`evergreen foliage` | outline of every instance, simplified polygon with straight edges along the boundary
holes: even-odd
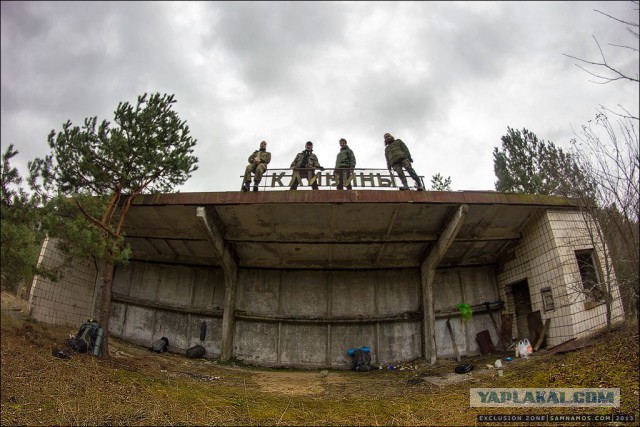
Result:
[[[37,212],[33,203],[21,187],[22,179],[17,168],[11,166],[11,160],[19,153],[11,143],[2,155],[1,175],[2,179],[1,199],[0,203],[1,233],[1,259],[0,270],[2,289],[17,293],[22,285],[30,283],[32,277],[37,272],[36,265],[41,244],[44,237],[37,220]]]
[[[437,173],[432,176],[431,181],[431,190],[436,191],[451,191],[451,177],[449,176],[445,178],[439,173]]]
[[[593,196],[594,183],[588,179],[575,161],[571,154],[567,153],[552,143],[541,140],[532,132],[524,128],[520,131],[507,127],[507,134],[501,137],[502,148],[494,147],[493,153],[495,174],[498,179],[495,184],[496,191],[505,192],[552,195],[572,196],[576,193],[572,190],[578,188],[581,195],[587,194]]]
[[[99,124],[96,117],[87,118],[82,126],[75,126],[68,120],[59,132],[52,131],[47,139],[52,152],[43,159],[37,158],[29,164],[30,174],[29,185],[47,214],[43,218],[43,225],[49,235],[61,239],[61,248],[73,256],[92,256],[104,262],[101,323],[103,329],[107,332],[110,312],[112,275],[116,264],[126,262],[130,255],[130,249],[124,240],[123,225],[134,197],[143,193],[168,192],[186,181],[197,168],[197,158],[192,154],[196,141],[190,136],[188,127],[173,109],[174,96],[156,93],[150,96],[146,94],[139,96],[135,105],[120,102],[115,112],[113,127],[106,119]],[[107,336],[105,338],[102,354],[108,354]]]

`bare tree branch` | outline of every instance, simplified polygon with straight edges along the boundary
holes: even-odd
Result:
[[[623,79],[628,80],[634,82],[640,82],[637,75],[636,78],[626,75],[620,71],[614,68],[608,64],[606,58],[598,41],[594,35],[593,37],[594,39],[599,51],[602,58],[602,62],[598,62],[590,61],[575,57],[567,54],[563,54],[563,55],[581,62],[599,67],[603,67],[618,76],[616,77],[611,77],[599,75],[592,72],[577,64],[576,66],[589,74],[595,77],[605,80],[604,82],[595,82],[593,83],[604,84]]]
[[[607,59],[596,37],[592,36],[600,53],[601,61],[591,61],[566,54],[563,55],[587,65],[601,70],[600,72],[590,70],[578,64],[576,66],[590,75],[601,80],[597,81],[590,80],[590,82],[598,84],[605,84],[621,80],[625,80],[636,83],[640,82],[638,72],[635,70],[635,76],[631,73],[608,63]],[[628,26],[626,30],[634,36],[636,41],[639,37],[638,29],[640,26],[639,22],[632,22],[620,19],[596,9],[593,10],[608,18]],[[627,45],[614,44],[610,43],[608,45],[612,47],[626,49],[636,53],[640,51],[634,42]],[[638,1],[633,1],[632,4],[638,5]],[[635,8],[636,12],[639,9]]]

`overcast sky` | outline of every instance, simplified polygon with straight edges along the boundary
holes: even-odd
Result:
[[[346,138],[356,155],[358,168],[385,168],[383,133],[388,132],[404,141],[411,151],[416,171],[428,181],[436,173],[451,177],[453,190],[494,190],[493,151],[508,128],[529,129],[540,138],[568,148],[575,129],[594,117],[598,105],[614,108],[620,104],[638,116],[638,84],[620,82],[600,86],[566,54],[594,61],[601,59],[594,37],[599,41],[609,63],[635,76],[638,72],[638,56],[608,44],[639,45],[623,25],[593,10],[638,23],[638,7],[630,2],[130,2],[1,2],[1,132],[2,152],[12,142],[20,153],[13,162],[26,177],[26,161],[48,154],[47,135],[68,120],[80,126],[86,117],[111,120],[119,101],[135,102],[139,94],[155,92],[175,94],[174,108],[187,123],[196,142],[199,170],[177,191],[238,191],[249,154],[265,139],[272,154],[271,168],[286,168],[310,139],[322,165],[333,168],[340,138]]]

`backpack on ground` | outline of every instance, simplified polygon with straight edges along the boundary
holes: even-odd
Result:
[[[353,352],[353,361],[352,370],[358,372],[369,372],[371,369],[371,358],[370,353],[362,349],[358,349]]]
[[[168,338],[164,337],[163,337],[162,338],[154,342],[151,347],[150,350],[154,352],[160,353],[167,352],[169,343]]]
[[[202,357],[206,354],[206,349],[200,345],[196,345],[186,350],[186,356],[190,358],[194,359]]]
[[[66,342],[70,348],[79,353],[92,353],[95,345],[99,323],[90,319],[82,325],[74,339],[68,339]]]

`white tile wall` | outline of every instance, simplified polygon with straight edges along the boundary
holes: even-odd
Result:
[[[31,315],[37,320],[48,323],[78,327],[93,315],[94,292],[97,275],[96,267],[92,260],[75,260],[64,266],[65,261],[64,256],[56,247],[56,241],[52,239],[46,239],[41,250],[38,262],[40,266],[52,268],[64,265],[62,278],[55,282],[40,276],[34,277],[29,302]]]
[[[515,249],[515,259],[506,262],[499,268],[498,283],[501,298],[507,302],[506,311],[515,315],[513,296],[508,291],[509,285],[525,279],[528,283],[531,297],[532,311],[540,310],[543,322],[548,318],[552,319],[546,340],[549,346],[554,346],[575,337],[583,336],[606,325],[605,306],[601,305],[589,310],[584,309],[585,295],[581,292],[576,292],[576,289],[583,289],[574,251],[593,247],[587,223],[579,211],[558,210],[544,212],[524,229],[522,241]],[[551,286],[556,310],[545,312],[542,302],[541,289]],[[612,318],[614,322],[622,319],[622,305],[617,287],[613,291]],[[597,255],[602,266],[606,265],[604,255],[606,249],[603,244],[598,244],[596,248]],[[514,328],[517,323],[514,318]]]

